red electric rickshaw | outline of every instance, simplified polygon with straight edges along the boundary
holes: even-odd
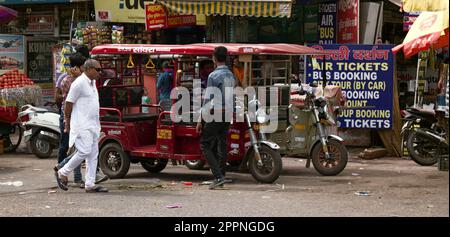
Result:
[[[140,163],[144,169],[152,173],[160,172],[165,168],[169,160],[194,161],[204,161],[199,142],[199,135],[196,131],[195,110],[190,110],[190,121],[174,122],[170,118],[172,111],[164,111],[164,106],[155,102],[157,93],[155,86],[158,73],[156,69],[162,60],[169,60],[173,71],[173,86],[182,86],[188,89],[192,97],[192,84],[194,78],[199,78],[199,65],[206,60],[210,60],[215,47],[220,45],[227,47],[229,55],[238,57],[246,63],[251,56],[272,54],[288,56],[293,55],[319,54],[319,51],[304,46],[288,44],[192,44],[188,45],[102,45],[94,48],[91,53],[95,59],[99,60],[104,70],[102,77],[97,83],[100,101],[100,117],[102,130],[99,145],[99,164],[103,172],[112,178],[123,178],[127,173],[131,163]],[[248,168],[255,179],[260,182],[267,183],[273,183],[279,176],[282,169],[282,163],[278,145],[265,139],[264,133],[259,133],[257,121],[249,119],[251,115],[244,113],[244,122],[233,122],[228,133],[227,146],[228,155],[227,162],[236,164],[240,164],[240,168]],[[142,105],[141,97],[145,87],[148,91],[149,95],[152,99],[152,104]],[[258,103],[257,99],[253,98],[248,103]],[[147,108],[147,112],[143,114],[143,108]],[[250,80],[246,75],[244,80]],[[251,81],[246,85],[252,85]]]

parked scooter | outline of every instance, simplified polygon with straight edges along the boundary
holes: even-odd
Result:
[[[36,107],[31,105],[25,105],[21,107],[18,117],[20,119],[22,127],[24,128],[24,142],[30,141],[31,151],[39,158],[48,158],[52,154],[53,150],[59,148],[59,140],[60,134],[59,121],[60,115],[55,112],[45,108]]]
[[[405,117],[406,122],[404,124],[401,132],[403,141],[401,145],[405,145],[412,159],[417,163],[423,166],[430,166],[436,164],[439,156],[444,155],[448,155],[448,142],[445,138],[446,132],[444,128],[439,125],[438,120],[439,115],[433,111],[417,109],[415,108],[409,108]]]

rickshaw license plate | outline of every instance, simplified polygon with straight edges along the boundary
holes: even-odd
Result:
[[[172,139],[172,132],[171,130],[163,129],[158,129],[157,132],[157,139]]]

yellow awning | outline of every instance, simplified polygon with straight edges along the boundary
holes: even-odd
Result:
[[[404,11],[407,12],[428,11],[440,11],[448,9],[449,5],[449,1],[447,0],[402,0],[403,6],[402,6]]]
[[[218,15],[241,16],[270,17],[290,17],[291,15],[292,0],[215,0],[158,0],[157,2],[166,6],[170,13],[171,12],[182,14],[193,14]]]

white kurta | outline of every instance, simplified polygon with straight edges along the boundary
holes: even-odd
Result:
[[[69,147],[71,147],[75,144],[75,140],[86,131],[90,131],[99,138],[100,130],[101,130],[99,118],[99,103],[98,92],[96,87],[95,80],[90,80],[84,73],[76,79],[72,84],[66,99],[66,102],[73,102],[73,107],[70,122],[70,126]]]

